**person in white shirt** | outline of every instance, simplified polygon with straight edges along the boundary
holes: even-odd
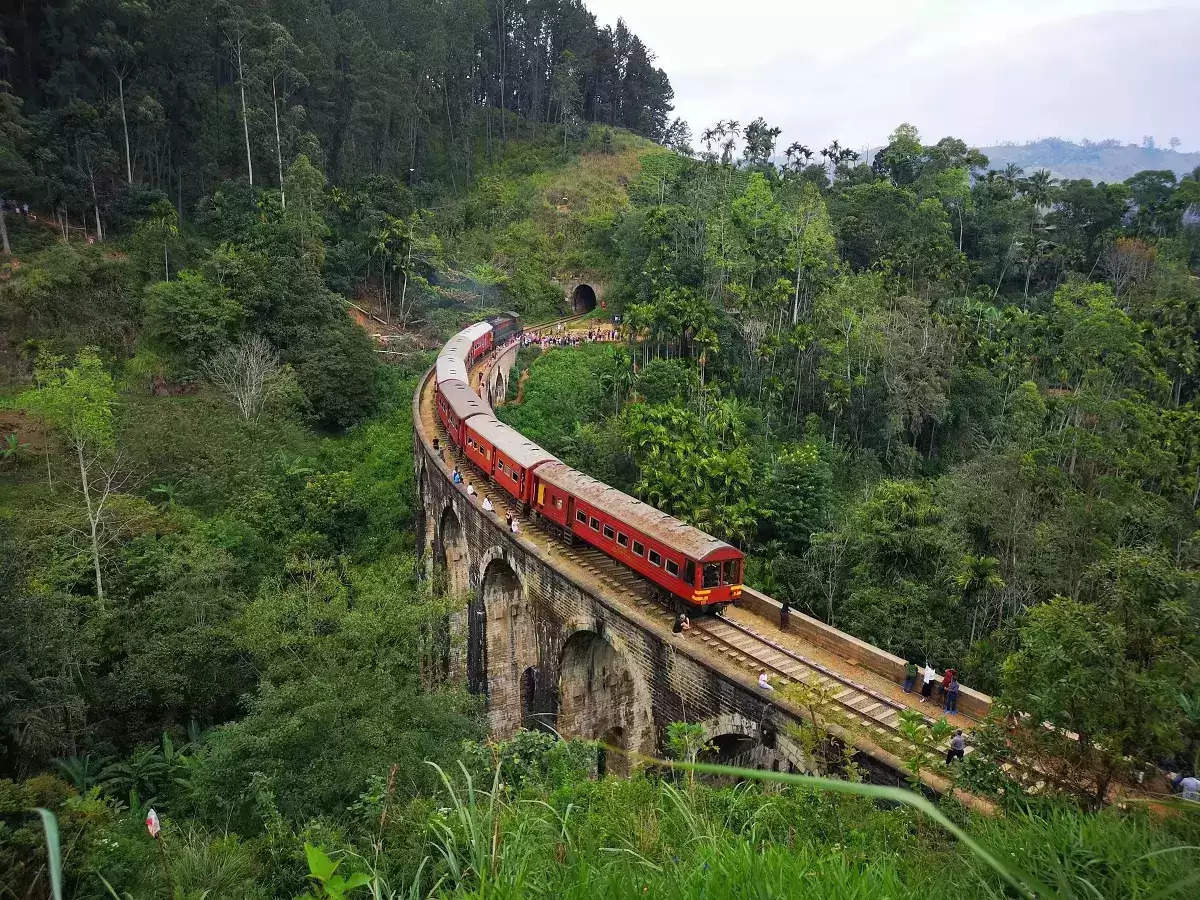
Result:
[[[494,507],[489,497],[485,496],[484,497],[482,505],[484,510],[490,512],[494,510]]]
[[[758,685],[761,690],[774,691],[773,687],[770,683],[766,671],[764,670],[760,672],[758,680]]]
[[[923,674],[922,697],[920,703],[926,703],[931,694],[933,683],[936,677],[936,673],[932,666],[927,662]]]
[[[469,496],[475,496],[476,492],[472,484],[468,483],[467,488],[467,492]]]
[[[513,534],[517,534],[521,531],[518,522],[514,517],[510,524],[511,531]]]

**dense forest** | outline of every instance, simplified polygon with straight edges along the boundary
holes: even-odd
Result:
[[[1102,806],[1108,784],[1157,769],[1194,772],[1200,743],[1198,605],[1200,173],[1143,172],[1114,184],[1002,168],[954,137],[929,144],[903,125],[868,166],[841,145],[786,144],[769,123],[721,121],[695,135],[671,115],[671,86],[649,50],[622,25],[603,29],[579,2],[414,4],[361,1],[63,0],[9,4],[0,20],[0,598],[0,897],[47,897],[53,869],[38,806],[58,822],[66,897],[700,896],[758,889],[761,896],[1004,896],[1014,877],[1043,895],[1129,896],[1185,888],[1200,838],[1195,814]],[[416,553],[410,398],[438,340],[489,312],[516,308],[531,322],[561,315],[566,272],[592,272],[623,323],[625,343],[521,357],[530,377],[503,415],[567,460],[747,549],[751,583],[907,658],[953,665],[1012,721],[1049,722],[1068,730],[980,728],[970,764],[945,773],[1004,808],[986,821],[944,798],[935,810],[875,798],[850,775],[849,794],[810,782],[756,786],[655,770],[626,780],[596,777],[594,746],[527,731],[500,745],[486,740],[481,698],[437,676],[446,613],[466,602],[425,577]],[[1058,772],[1062,790],[1026,798],[999,767],[1014,748]],[[685,726],[670,730],[664,752],[686,762],[706,755]],[[151,841],[142,822],[150,806],[162,814],[163,840]]]

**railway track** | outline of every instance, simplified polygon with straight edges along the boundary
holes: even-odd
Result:
[[[688,640],[694,640],[718,658],[755,678],[765,670],[778,690],[797,684],[813,691],[814,705],[820,715],[900,756],[916,747],[900,730],[901,713],[909,707],[771,640],[753,629],[717,615],[694,620]],[[568,544],[558,533],[540,521],[522,515],[517,502],[502,489],[487,490],[501,523],[508,514],[519,520],[523,533],[536,536],[550,551],[582,569],[614,599],[634,607],[664,628],[672,627],[675,612],[653,595],[650,583],[586,543]],[[432,427],[460,472],[472,474],[478,490],[492,483],[454,446],[436,414],[424,419]],[[1044,786],[1045,775],[1018,763],[1006,763],[1002,768],[1027,791],[1036,792]],[[933,749],[944,754],[949,740]],[[922,715],[928,725],[935,719]]]

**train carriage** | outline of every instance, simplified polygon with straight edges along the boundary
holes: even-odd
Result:
[[[492,327],[489,322],[484,321],[475,324],[460,332],[456,340],[466,347],[464,361],[468,367],[490,350],[492,346]]]
[[[532,509],[570,534],[590,544],[651,580],[655,584],[694,608],[718,608],[741,597],[743,553],[732,546],[560,462],[556,461],[538,466],[533,473],[531,488]]]
[[[524,509],[531,498],[531,471],[544,463],[557,461],[551,454],[513,429],[491,416],[480,415],[467,420],[464,430],[464,451],[467,457],[497,484],[519,501]]]
[[[465,422],[471,417],[489,413],[487,406],[470,388],[464,381],[451,379],[438,384],[436,395],[436,407],[441,421],[454,445],[458,447],[463,447]]]

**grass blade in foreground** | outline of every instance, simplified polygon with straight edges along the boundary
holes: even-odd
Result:
[[[47,856],[47,864],[49,872],[53,900],[62,900],[62,871],[60,841],[57,820],[53,812],[47,809],[39,807],[34,810],[40,815],[46,836]]]

